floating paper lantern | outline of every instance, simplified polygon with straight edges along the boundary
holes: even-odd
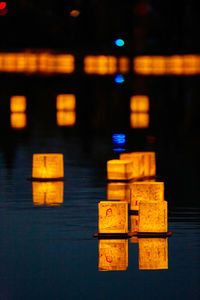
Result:
[[[138,113],[132,112],[130,115],[130,127],[133,128],[148,128],[149,126],[149,113]]]
[[[133,165],[132,161],[128,160],[115,159],[113,160],[107,161],[107,179],[110,180],[129,180],[132,178],[133,170]]]
[[[148,112],[149,110],[149,97],[145,95],[134,95],[136,96],[132,96],[130,100],[130,110],[133,112]]]
[[[107,184],[107,199],[110,200],[118,200],[130,202],[130,185],[128,183],[120,182],[112,182]]]
[[[57,94],[56,102],[56,106],[57,110],[62,110],[62,111],[64,110],[71,111],[75,110],[76,106],[76,99],[74,94],[59,94],[58,96]]]
[[[98,204],[99,218],[99,233],[107,233],[111,234],[115,233],[119,234],[123,234],[128,232],[128,204],[127,202],[119,201],[102,201]]]
[[[89,74],[98,74],[100,75],[113,74],[117,72],[117,58],[113,56],[109,56],[102,55],[98,56],[86,56],[84,59],[84,71]]]
[[[70,127],[75,125],[76,121],[76,112],[74,111],[58,111],[56,115],[57,119],[57,125],[59,126]]]
[[[153,270],[164,269],[168,269],[168,239],[166,238],[139,238],[139,269],[142,270]]]
[[[15,56],[17,56],[16,61],[16,71],[18,72],[22,72],[26,71],[26,57],[24,53],[20,53]]]
[[[111,239],[101,240],[103,239],[99,240],[99,263],[98,267],[99,271],[119,271],[126,270],[128,266],[128,240],[124,239],[115,239],[109,240]]]
[[[5,53],[4,56],[4,71],[9,72],[16,72],[16,61],[17,63],[16,54],[14,53]]]
[[[152,57],[150,56],[137,56],[139,57],[135,57],[133,61],[134,71],[136,73],[146,75],[150,75],[152,71]]]
[[[140,176],[140,163],[141,157],[138,153],[134,152],[130,153],[121,153],[120,156],[120,160],[125,160],[132,161],[132,178],[139,178]]]
[[[167,70],[168,74],[180,75],[183,74],[183,58],[179,55],[175,55],[168,57]]]
[[[53,182],[34,182],[32,183],[33,195],[33,201],[34,205],[43,205],[54,206],[59,205],[63,203],[63,199],[64,183],[59,181],[55,181]]]
[[[124,74],[129,72],[130,70],[130,61],[128,57],[122,57],[118,58],[118,69],[119,73],[120,73]]]
[[[199,70],[198,71],[199,65],[199,56],[195,55],[183,55],[183,69],[184,75],[192,75],[197,74]]]
[[[167,203],[166,201],[152,202],[148,202],[140,201],[139,204],[139,227],[138,232],[141,233],[167,233],[168,227],[168,214]]]
[[[130,209],[133,210],[138,210],[140,201],[146,202],[157,201],[164,201],[164,182],[135,182],[131,184],[131,202]]]
[[[35,179],[60,179],[64,177],[63,156],[63,154],[33,154],[33,159],[32,178]]]
[[[167,67],[166,57],[162,56],[153,56],[152,59],[152,72],[150,72],[154,75],[165,75],[166,73],[166,65]]]
[[[39,71],[38,70],[38,61],[37,54],[31,53],[27,53],[25,54],[26,56],[26,70],[24,70],[28,73],[31,73]]]
[[[11,113],[10,118],[10,120],[11,128],[16,129],[18,130],[23,129],[27,126],[27,118],[25,113]]]
[[[18,95],[16,96],[11,96],[10,101],[10,111],[13,112],[25,112],[26,110],[26,97],[24,96]]]
[[[72,73],[74,71],[75,67],[75,63],[74,56],[70,54],[60,54],[55,56],[55,62],[56,68],[55,68],[57,73],[64,73],[62,74],[68,73]]]

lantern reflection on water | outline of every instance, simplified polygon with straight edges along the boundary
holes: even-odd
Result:
[[[135,95],[131,97],[130,102],[130,110],[133,112],[148,112],[149,110],[149,97],[145,95]]]
[[[149,113],[147,112],[141,113],[143,112],[131,112],[130,117],[130,127],[133,128],[148,128],[149,126]]]
[[[167,203],[166,201],[158,202],[146,202],[140,201],[139,204],[139,225],[138,232],[141,233],[167,233],[168,227],[168,214]]]
[[[59,205],[63,203],[63,198],[64,184],[63,182],[55,181],[53,182],[34,182],[32,183],[33,195],[33,201],[34,205],[45,205],[54,206]]]
[[[74,111],[76,107],[76,99],[74,94],[59,94],[58,96],[57,94],[56,102],[56,106],[57,110],[61,110]]]
[[[129,232],[128,231],[128,203],[123,201],[102,201],[98,204],[99,222],[99,233],[108,233],[112,234],[113,233],[121,234]]]
[[[33,154],[33,158],[32,177],[34,179],[60,179],[64,177],[63,154],[59,154],[55,153],[57,154]]]
[[[110,200],[120,200],[130,202],[130,185],[128,183],[120,182],[112,182],[107,184],[107,199]]]
[[[119,271],[126,270],[128,266],[128,240],[124,239],[115,239],[109,240],[111,239],[101,240],[100,238],[99,243],[99,263],[98,267],[99,271]]]
[[[151,270],[164,269],[168,269],[168,239],[166,238],[139,238],[139,269],[142,270]]]
[[[107,161],[107,179],[110,180],[128,180],[132,178],[133,169],[133,165],[132,161],[128,160],[123,160],[115,159],[113,160]]]
[[[74,111],[57,111],[56,117],[57,119],[57,125],[60,126],[65,126],[67,127],[74,126],[76,122],[76,112]]]
[[[25,112],[26,110],[26,97],[21,95],[17,95],[15,96],[11,96],[10,101],[10,111],[13,112]]]
[[[133,182],[131,185],[131,202],[130,209],[133,210],[138,210],[140,201],[147,202],[156,201],[164,201],[164,182]]]
[[[22,112],[18,113],[11,113],[10,118],[10,122],[11,128],[16,129],[18,130],[23,129],[27,126],[27,118],[25,113],[21,113]]]

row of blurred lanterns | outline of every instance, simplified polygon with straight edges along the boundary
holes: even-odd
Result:
[[[47,52],[23,52],[19,53],[0,53],[0,72],[23,73],[32,74],[30,73],[65,74],[69,74],[75,72],[75,59],[74,55],[68,54],[58,54]],[[193,75],[200,74],[200,55],[194,55],[189,55],[154,56],[140,56],[133,58],[133,70],[136,74],[147,75]],[[125,56],[118,57],[111,55],[89,55],[84,57],[83,66],[85,74],[110,75],[120,73],[119,75],[130,73],[131,68],[131,59]]]
[[[74,126],[76,122],[76,96],[73,94],[58,94],[56,100],[56,117],[58,126],[65,126],[67,127]],[[149,97],[145,95],[135,95],[130,98],[130,128],[149,128]],[[26,114],[27,102],[26,96],[22,95],[13,95],[10,99],[10,111],[11,113],[10,117],[11,123],[11,127],[19,130],[25,128],[27,125],[27,118]]]

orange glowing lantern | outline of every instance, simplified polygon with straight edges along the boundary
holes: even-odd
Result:
[[[15,55],[17,56],[16,63],[16,71],[18,72],[22,72],[26,71],[26,57],[24,53],[20,53]]]
[[[120,182],[111,182],[113,183],[108,183],[107,188],[107,199],[110,200],[118,200],[130,202],[130,185],[128,183]]]
[[[12,96],[10,99],[10,111],[13,112],[25,112],[26,110],[26,97],[24,96],[18,95],[16,96]]]
[[[31,72],[30,73],[38,71],[38,59],[36,54],[31,53],[27,53],[25,54],[26,56],[26,71],[27,73]]]
[[[74,126],[76,122],[76,112],[72,111],[58,111],[57,114],[57,124],[58,126],[69,127]]]
[[[168,239],[166,238],[140,238],[139,241],[139,269],[142,270],[153,270],[164,269],[168,269]]]
[[[168,222],[167,218],[168,214],[167,203],[166,201],[148,202],[140,201],[139,204],[139,227],[138,229],[140,233],[167,233],[168,227]]]
[[[136,232],[134,233],[138,232],[139,226],[139,216],[137,215],[130,215],[130,232],[133,232],[131,233]]]
[[[198,73],[199,57],[196,55],[183,55],[183,67],[184,71],[183,71],[185,75],[193,75]]]
[[[140,177],[144,178],[145,177],[151,177],[156,175],[156,159],[155,152],[136,152],[140,157],[140,163],[139,167],[140,171]]]
[[[4,71],[9,72],[16,72],[16,61],[17,63],[16,54],[14,53],[6,53],[4,56]]]
[[[132,161],[133,166],[132,167],[132,176],[130,177],[135,178],[139,178],[140,176],[140,162],[141,158],[139,154],[135,152],[131,152],[133,153],[124,153],[120,154],[120,160],[125,160]]]
[[[134,95],[136,96],[132,96],[130,100],[130,110],[133,112],[148,112],[149,110],[149,97],[144,95]]]
[[[76,106],[76,98],[74,94],[59,94],[58,96],[57,94],[56,105],[57,110],[66,110],[71,111],[75,110]]]
[[[15,129],[19,130],[24,129],[27,125],[27,118],[25,113],[11,113],[10,118],[10,123],[12,128]]]
[[[133,128],[138,128],[136,129],[143,128],[148,128],[149,126],[149,113],[136,113],[132,112],[130,115],[130,127]]]
[[[1,52],[0,55],[0,72],[4,71],[3,65],[4,57],[4,56]]]
[[[99,271],[119,271],[126,270],[128,266],[128,240],[126,239],[108,239],[104,240],[100,239],[99,242],[99,263],[98,267]]]
[[[48,179],[63,179],[64,175],[64,171],[63,154],[51,154],[47,153],[49,154],[33,154],[33,158],[32,177],[34,179],[39,179],[43,180]]]
[[[147,202],[147,203],[153,201],[164,201],[164,182],[135,182],[131,184],[131,202],[130,209],[133,210],[138,210],[140,201]]]
[[[118,67],[119,73],[124,74],[129,72],[130,70],[130,62],[129,58],[125,57],[120,57],[118,60]]]
[[[103,234],[107,233],[111,234],[115,233],[120,234],[128,233],[128,203],[123,201],[102,201],[98,204],[99,218],[99,233],[103,233]]]
[[[63,203],[63,199],[64,183],[59,181],[54,181],[52,182],[34,182],[32,183],[33,195],[33,201],[34,205],[43,205],[54,206],[59,205]]]
[[[139,57],[135,57],[133,61],[134,71],[136,73],[146,75],[150,75],[152,71],[152,57],[150,56],[137,56]]]
[[[56,55],[55,60],[56,68],[55,68],[57,73],[71,73],[73,72],[75,67],[74,56],[69,54],[59,54],[61,55]]]
[[[183,60],[182,56],[178,55],[175,55],[168,57],[168,62],[167,67],[168,65],[167,72],[169,74],[179,75],[183,74]]]
[[[113,160],[107,161],[107,179],[110,180],[129,180],[132,178],[133,170],[133,165],[132,161],[128,160],[123,160],[115,159]]]
[[[152,59],[152,74],[155,75],[165,75],[166,73],[166,68],[167,64],[166,59],[164,56],[153,56]]]
[[[117,58],[113,56],[109,56],[102,55],[98,56],[86,56],[84,59],[84,71],[89,74],[98,74],[100,75],[113,74],[117,72]]]
[[[70,11],[70,16],[74,18],[76,18],[80,15],[80,11],[78,10],[74,10]]]

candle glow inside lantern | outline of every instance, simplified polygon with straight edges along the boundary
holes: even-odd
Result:
[[[149,126],[149,113],[147,112],[131,112],[130,117],[130,127],[133,128],[148,128]]]
[[[110,200],[118,200],[130,202],[130,185],[128,183],[122,182],[112,182],[107,184],[107,199]]]
[[[76,121],[76,112],[74,111],[57,111],[56,117],[57,121],[57,125],[60,126],[70,127],[75,125]]]
[[[32,177],[34,179],[46,180],[51,179],[56,179],[56,180],[65,178],[64,177],[64,171],[63,154],[51,154],[47,153],[49,154],[33,154],[33,158]]]
[[[118,59],[118,63],[119,67],[118,65],[119,73],[120,73],[124,74],[129,72],[130,70],[130,61],[128,57],[121,57]]]
[[[140,201],[139,206],[139,225],[138,232],[141,233],[167,233],[168,227],[168,214],[167,201],[157,202],[148,202]]]
[[[130,180],[132,177],[133,169],[133,165],[132,161],[128,160],[123,160],[115,159],[113,160],[107,161],[107,179],[110,180]]]
[[[131,202],[130,209],[133,210],[138,210],[140,201],[147,202],[157,201],[159,202],[164,201],[164,182],[133,182],[131,185]]]
[[[149,110],[149,97],[145,95],[135,95],[131,97],[130,102],[130,110],[133,112],[148,112]]]
[[[101,271],[119,271],[126,270],[128,266],[128,240],[126,239],[108,239],[104,240],[100,239],[99,242],[99,261],[98,270]]]
[[[63,199],[64,183],[60,181],[55,181],[53,182],[34,182],[32,183],[33,195],[33,201],[34,205],[43,205],[54,206],[59,205],[63,203]]]
[[[130,232],[133,233],[137,233],[138,231],[139,219],[138,215],[130,215]],[[138,237],[136,236],[134,236],[130,238],[130,243],[138,243]]]
[[[64,110],[69,111],[74,111],[76,108],[76,99],[74,94],[59,94],[58,96],[57,94],[56,105],[57,110],[66,111]]]
[[[128,203],[123,201],[101,201],[98,205],[99,221],[99,225],[98,223],[99,229],[99,233],[121,234],[128,233]]]
[[[15,95],[17,96],[12,96],[10,99],[10,111],[13,112],[25,112],[26,110],[26,97],[21,95]]]
[[[168,269],[168,239],[166,238],[139,238],[139,269],[142,270],[153,270],[164,269]]]
[[[27,126],[27,118],[25,113],[11,113],[10,118],[10,122],[11,128],[16,129],[18,130],[23,129]]]

